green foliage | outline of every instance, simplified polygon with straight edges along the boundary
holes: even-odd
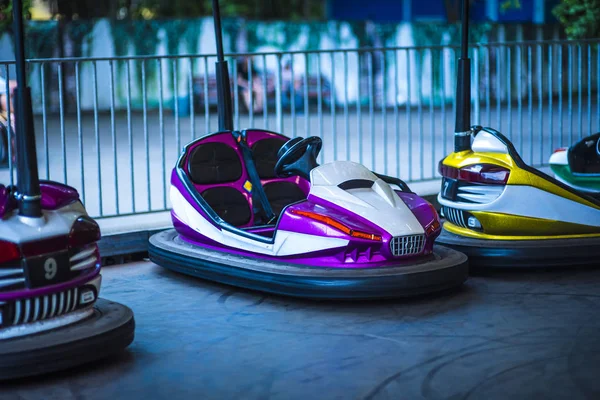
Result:
[[[513,9],[519,9],[521,8],[521,4],[520,0],[504,0],[500,2],[500,9],[503,13]]]
[[[0,0],[0,33],[3,32],[12,30],[13,13],[12,0]],[[30,10],[32,4],[32,0],[23,0],[23,14],[26,19],[29,19],[31,15]]]
[[[553,14],[557,17],[563,26],[568,37],[572,39],[597,38],[600,34],[600,0],[562,0],[553,10]]]

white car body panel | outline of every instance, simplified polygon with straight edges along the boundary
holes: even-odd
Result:
[[[191,228],[215,241],[224,245],[255,253],[276,256],[286,256],[347,246],[349,240],[337,238],[331,238],[291,232],[279,229],[276,234],[274,243],[267,243],[220,229],[204,218],[183,196],[176,187],[171,186],[170,197],[174,212],[181,221]]]
[[[479,131],[473,140],[471,147],[474,152],[481,152],[500,153],[509,154],[507,146],[503,144],[500,140],[493,135],[485,131]]]
[[[14,210],[11,214],[0,221],[0,240],[4,240],[18,244],[35,241],[61,235],[68,235],[76,219],[83,215],[87,214],[81,202],[78,201],[54,211],[43,210],[43,217],[35,220],[23,220],[18,215],[18,210]]]
[[[553,153],[550,158],[549,160],[549,164],[558,165],[568,165],[568,152],[566,149],[565,151],[561,151]]]
[[[387,183],[377,177],[365,167],[360,164],[346,161],[339,161],[319,166],[311,171],[311,182],[316,182],[311,187],[309,195],[325,200],[360,216],[370,221],[393,236],[402,236],[424,233],[424,229],[415,216],[401,199],[396,194]],[[338,187],[341,183],[354,179],[363,179],[375,182],[371,188],[365,188],[345,190]]]
[[[554,220],[560,215],[560,221],[591,226],[600,226],[600,214],[597,209],[567,199],[531,186],[513,185],[507,185],[501,195],[495,200],[486,204],[481,204],[454,202],[444,199],[439,193],[438,200],[441,205],[468,211],[481,211],[502,213],[535,218]]]
[[[320,199],[327,201],[369,220],[393,236],[424,234],[424,229],[414,215],[390,186],[362,165],[352,162],[340,161],[317,167],[311,171],[311,187],[309,195],[314,197],[316,202]],[[175,215],[190,228],[211,239],[226,246],[260,254],[275,256],[286,256],[348,246],[349,240],[345,239],[312,235],[277,229],[273,243],[267,243],[220,228],[209,221],[190,204],[175,185],[170,187],[170,198]],[[351,179],[365,179],[373,182],[372,188],[343,190],[338,185]]]

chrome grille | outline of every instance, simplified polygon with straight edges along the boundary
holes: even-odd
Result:
[[[75,310],[80,303],[79,297],[80,293],[79,288],[76,287],[65,291],[48,295],[19,300],[12,302],[8,302],[3,305],[3,314],[11,317],[3,320],[3,326],[11,326],[33,322],[59,316]]]
[[[394,256],[404,256],[409,255],[416,254],[420,253],[423,249],[425,244],[425,234],[420,234],[418,235],[413,235],[394,237],[390,242],[390,250]]]
[[[14,264],[16,265],[12,265],[0,268],[0,291],[7,290],[11,290],[24,288],[25,284],[25,276],[23,268],[18,264]]]
[[[443,216],[450,222],[455,225],[465,228],[468,228],[467,223],[468,217],[464,211],[457,209],[449,207],[443,206],[442,209]]]

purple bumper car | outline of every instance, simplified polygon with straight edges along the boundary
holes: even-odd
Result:
[[[88,216],[74,188],[53,182],[40,182],[42,218],[23,217],[18,214],[19,195],[14,188],[0,187],[0,380],[44,373],[65,368],[107,356],[129,345],[133,339],[134,323],[132,312],[127,307],[98,298],[101,283],[100,258],[96,242],[100,239],[100,229],[96,222]]]
[[[465,281],[468,271],[467,257],[461,253],[433,244],[441,229],[440,220],[433,206],[412,192],[402,180],[376,174],[358,163],[338,161],[318,166],[316,161],[323,142],[317,137],[290,139],[282,135],[264,130],[222,131],[201,138],[187,145],[172,173],[170,193],[174,229],[158,233],[150,238],[150,260],[171,270],[222,283],[279,294],[311,298],[354,299],[400,297],[433,292],[459,286]]]

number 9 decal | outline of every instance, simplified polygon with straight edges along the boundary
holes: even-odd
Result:
[[[45,261],[44,265],[45,275],[46,280],[51,280],[56,276],[57,270],[57,263],[55,259],[53,258],[49,258]]]

